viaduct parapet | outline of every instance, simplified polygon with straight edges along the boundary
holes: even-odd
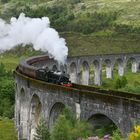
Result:
[[[101,78],[102,64],[104,63],[106,67],[107,73],[106,71],[107,78],[112,78],[113,72],[113,68],[116,62],[118,63],[118,71],[120,75],[123,75],[126,69],[126,66],[129,60],[131,60],[132,68],[132,72],[137,72],[139,68],[139,62],[140,54],[119,54],[117,55],[107,55],[89,56],[85,56],[68,58],[68,61],[65,67],[59,67],[57,63],[52,60],[48,60],[48,56],[42,56],[34,57],[27,59],[23,61],[19,64],[20,71],[17,70],[14,72],[16,85],[16,93],[15,116],[15,122],[18,132],[18,136],[19,140],[25,139],[32,140],[35,133],[35,129],[40,117],[44,117],[50,127],[54,124],[55,120],[65,107],[69,107],[72,112],[74,113],[77,118],[83,119],[88,121],[94,125],[98,122],[101,122],[97,125],[103,125],[102,122],[111,122],[115,124],[119,129],[124,136],[129,132],[130,132],[135,124],[140,123],[140,94],[135,94],[115,91],[109,90],[105,90],[95,87],[85,86],[89,84],[90,78],[90,67],[93,65],[96,76],[94,76],[94,82],[98,82],[96,84],[101,84]],[[73,84],[72,88],[65,87],[58,85],[48,83],[32,78],[33,75],[32,70],[43,67],[47,67],[51,68],[56,69],[66,70],[70,75],[71,80],[76,83],[82,82],[83,85]],[[83,66],[82,75],[82,80],[79,80],[80,70]]]

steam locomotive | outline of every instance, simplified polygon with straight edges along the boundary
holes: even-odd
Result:
[[[42,59],[43,58],[44,61],[44,57],[41,57],[37,58],[35,56],[34,60],[33,58],[26,61],[21,61],[21,63],[17,66],[16,71],[22,74],[29,76],[29,77],[37,79],[48,82],[49,83],[57,84],[62,85],[67,87],[71,87],[72,85],[71,81],[69,79],[69,75],[64,72],[57,71],[53,71],[48,68],[49,67],[41,68],[35,68],[31,65],[35,62],[39,60],[41,61]],[[46,56],[45,58],[47,61],[48,57],[48,56]]]
[[[71,87],[72,85],[70,80],[69,79],[69,75],[67,74],[64,73],[66,72],[54,71],[56,72],[52,71],[51,71],[47,69],[39,69],[37,70],[36,71],[36,77],[37,79],[45,81],[51,83],[62,85],[67,87]]]

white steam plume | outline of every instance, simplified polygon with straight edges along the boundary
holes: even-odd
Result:
[[[59,37],[58,33],[55,29],[51,28],[50,27],[50,22],[48,17],[37,18],[33,18],[25,17],[25,13],[21,13],[19,17],[17,19],[13,17],[11,19],[10,24],[6,23],[4,20],[0,19],[0,51],[4,51],[9,50],[13,48],[18,45],[20,45],[24,46],[28,44],[32,44],[35,50],[40,50],[46,52],[48,52],[49,55],[59,62],[59,63],[64,64],[68,54],[68,48],[66,47],[66,43],[64,39]]]

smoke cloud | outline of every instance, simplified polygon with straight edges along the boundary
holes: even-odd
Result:
[[[62,38],[60,38],[58,32],[54,29],[50,27],[50,22],[48,17],[37,18],[33,18],[25,17],[25,13],[21,13],[18,18],[12,17],[9,24],[4,21],[5,20],[0,19],[0,51],[4,51],[9,50],[13,48],[18,45],[20,45],[24,46],[28,44],[32,44],[35,50],[40,50],[48,53],[50,57],[52,57],[56,60],[61,64],[64,64],[68,54],[68,48],[67,48],[65,40]]]

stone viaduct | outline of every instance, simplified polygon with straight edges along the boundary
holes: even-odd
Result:
[[[77,118],[83,119],[88,121],[94,125],[102,126],[104,124],[101,122],[107,123],[111,122],[117,126],[120,130],[123,135],[125,135],[132,130],[133,126],[137,123],[140,123],[140,95],[109,90],[105,90],[95,87],[87,86],[91,81],[90,76],[90,72],[92,65],[94,68],[94,83],[97,85],[101,85],[102,81],[101,79],[102,75],[102,64],[105,64],[106,68],[106,78],[113,78],[113,71],[116,61],[118,64],[118,73],[121,77],[125,73],[127,64],[130,60],[132,68],[132,72],[137,72],[139,68],[140,54],[119,54],[117,55],[108,55],[88,56],[84,56],[74,57],[68,58],[67,64],[63,67],[59,67],[55,61],[46,59],[45,56],[32,57],[21,62],[18,67],[21,68],[19,72],[16,68],[16,71],[14,72],[16,87],[15,119],[15,123],[18,131],[18,136],[19,140],[27,139],[28,140],[33,140],[33,136],[35,132],[36,127],[40,117],[44,117],[51,128],[54,123],[59,114],[60,114],[65,106],[69,107],[72,112],[74,113]],[[43,67],[48,67],[54,70],[58,69],[65,70],[69,73],[71,78],[72,82],[77,83],[82,83],[83,85],[74,84],[73,88],[64,87],[59,85],[52,84],[32,78],[31,74],[33,69],[41,68]]]
[[[113,79],[113,72],[115,68],[116,67],[118,71],[118,75],[121,76],[123,76],[127,70],[127,66],[129,65],[130,66],[131,64],[131,69],[133,73],[134,73],[138,72],[139,68],[140,58],[140,54],[135,54],[129,53],[131,54],[117,54],[101,55],[83,56],[69,57],[67,61],[67,63],[64,68],[59,67],[58,63],[52,60],[47,63],[48,64],[47,67],[51,67],[49,68],[54,70],[59,69],[65,69],[70,76],[71,81],[75,83],[87,85],[91,84],[100,85],[102,84],[102,70],[104,70],[103,67],[105,67],[106,77],[107,78]],[[35,66],[40,65],[38,66],[46,67],[46,63],[37,64],[41,62],[39,62],[34,64]],[[93,77],[92,74],[94,75]],[[93,71],[94,73],[92,73]],[[93,78],[94,77],[94,80]]]

